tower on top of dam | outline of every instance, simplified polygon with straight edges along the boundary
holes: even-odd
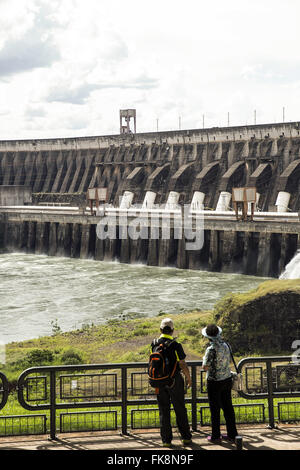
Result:
[[[134,124],[134,133],[136,133],[136,110],[134,109],[127,109],[123,110],[120,110],[120,134],[129,134],[133,132],[130,128],[130,119],[133,118]],[[124,126],[123,122],[123,118],[124,119],[126,123]]]

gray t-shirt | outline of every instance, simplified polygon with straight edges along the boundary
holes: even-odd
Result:
[[[207,372],[207,379],[217,381],[224,380],[230,377],[231,375],[230,365],[231,359],[230,351],[228,346],[219,336],[211,341],[210,346],[206,350],[205,355],[203,359],[203,366],[208,366],[209,368]]]

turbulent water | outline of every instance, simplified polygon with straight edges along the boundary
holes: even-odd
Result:
[[[162,268],[87,260],[31,255],[18,253],[0,255],[0,320],[1,324],[0,341],[6,343],[52,334],[54,322],[64,331],[80,328],[84,325],[104,323],[108,319],[155,316],[161,311],[168,313],[177,313],[197,308],[203,310],[212,308],[216,301],[228,292],[245,291],[258,285],[265,279],[246,275],[216,273],[168,268]]]
[[[283,273],[281,274],[280,279],[300,279],[300,251],[298,251],[291,261],[287,264]]]

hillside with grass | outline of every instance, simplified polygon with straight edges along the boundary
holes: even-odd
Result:
[[[254,289],[245,293],[229,293],[215,305],[213,314],[216,322],[223,328],[224,335],[231,344],[233,349],[241,354],[257,352],[263,355],[270,354],[293,354],[291,348],[293,341],[300,338],[300,279],[293,280],[273,280],[264,282]]]
[[[57,324],[52,335],[22,342],[13,342],[7,345],[6,352],[6,364],[1,369],[11,381],[18,377],[20,371],[30,367],[41,365],[62,364],[97,363],[138,362],[148,361],[149,347],[152,340],[160,335],[159,328],[163,314],[156,317],[130,320],[112,320],[103,325],[88,325],[80,329],[69,332],[61,332]],[[201,335],[202,328],[213,319],[212,312],[193,311],[176,315],[168,315],[174,320],[175,328],[174,336],[183,344],[188,360],[203,358],[202,354],[208,341]]]
[[[183,344],[188,360],[201,359],[208,343],[201,333],[202,328],[209,323],[215,322],[223,328],[223,337],[231,343],[236,359],[246,356],[292,354],[291,345],[294,340],[300,337],[300,280],[272,280],[260,284],[258,288],[245,293],[229,293],[216,304],[213,311],[194,311],[171,315],[162,313],[156,317],[125,320],[112,320],[102,325],[87,325],[80,329],[68,332],[62,332],[58,324],[53,324],[52,335],[31,340],[9,343],[6,348],[6,362],[1,369],[12,383],[16,382],[21,371],[33,366],[67,364],[140,362],[147,361],[149,356],[149,346],[152,340],[159,336],[159,328],[162,317],[169,316],[173,319],[175,326],[174,336]]]

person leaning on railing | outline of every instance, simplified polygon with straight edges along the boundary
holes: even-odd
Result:
[[[209,442],[220,442],[222,439],[233,442],[238,434],[236,427],[235,416],[231,395],[232,381],[232,376],[230,368],[231,356],[229,346],[223,340],[221,336],[222,329],[215,324],[211,324],[202,330],[203,336],[209,339],[210,343],[206,350],[202,367],[207,373],[207,389],[209,404],[211,413],[212,435],[207,437]],[[220,430],[220,411],[221,407],[223,411],[226,423],[227,435],[221,435]]]

